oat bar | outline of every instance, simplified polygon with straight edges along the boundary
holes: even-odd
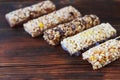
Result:
[[[43,34],[43,30],[44,31],[47,29],[57,26],[58,24],[67,22],[72,20],[76,18],[77,17],[81,16],[80,12],[73,7],[72,6],[68,6],[66,7],[61,9],[53,12],[47,15],[45,15],[36,19],[34,19],[24,24],[24,28],[26,32],[27,32],[33,37],[39,36],[39,35]]]
[[[110,40],[105,42],[97,46],[90,49],[82,54],[83,59],[89,61],[87,62],[91,63],[92,66],[94,70],[97,69],[101,68],[110,63],[116,60],[120,57],[120,40],[112,39]]]
[[[35,4],[31,6],[19,9],[6,14],[5,16],[11,27],[15,27],[15,26],[23,23],[31,19],[41,16],[41,15],[49,13],[55,10],[56,9],[55,4],[54,5],[51,1],[47,0],[45,1],[43,1],[39,3]]]
[[[90,28],[99,24],[100,22],[99,18],[95,15],[86,15],[83,17],[79,17],[70,22],[63,24],[61,24],[56,27],[49,29],[44,32],[44,36],[43,36],[46,41],[51,45],[58,45],[59,44],[61,40],[65,38],[73,35],[86,29]]]
[[[92,28],[86,30],[80,33],[78,33],[78,34],[71,37],[69,37],[62,40],[64,41],[61,41],[61,46],[62,46],[64,50],[68,51],[71,55],[79,53],[83,50],[89,47],[94,44],[103,40],[105,40],[112,37],[116,35],[116,30],[108,23],[103,23],[101,24],[96,26]]]

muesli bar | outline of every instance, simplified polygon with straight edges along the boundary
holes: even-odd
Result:
[[[80,12],[73,7],[72,6],[68,6],[66,7],[65,7],[59,10],[53,12],[47,15],[45,15],[36,19],[34,19],[30,21],[28,21],[28,22],[24,24],[24,27],[25,31],[29,33],[32,37],[36,37],[42,34],[43,34],[43,32],[47,29],[52,28],[58,25],[59,24],[63,23],[68,22],[80,16],[81,16]]]
[[[90,49],[82,54],[83,59],[89,61],[87,62],[91,63],[92,66],[94,70],[99,69],[103,67],[116,60],[119,58],[120,58],[120,40],[115,39],[111,39],[111,40],[105,42],[97,46]]]
[[[108,23],[103,23],[101,24],[96,26],[92,28],[86,30],[73,36],[63,39],[63,41],[61,41],[61,46],[62,46],[64,50],[68,51],[71,55],[75,54],[80,53],[84,50],[98,42],[108,39],[116,35],[116,30]]]
[[[43,35],[45,41],[46,40],[50,45],[54,46],[59,44],[61,40],[62,40],[67,37],[77,34],[77,33],[89,28],[93,27],[99,24],[100,22],[99,18],[95,15],[86,15],[83,17],[79,17],[70,22],[63,24],[61,24],[53,28],[49,29],[44,32],[44,37]]]
[[[39,3],[35,4],[34,5],[23,8],[10,12],[5,15],[6,19],[10,25],[11,27],[15,27],[17,25],[22,24],[27,21],[34,18],[41,16],[41,15],[49,13],[55,10],[56,8],[55,3],[54,5],[51,1],[47,0],[45,1],[43,1]]]

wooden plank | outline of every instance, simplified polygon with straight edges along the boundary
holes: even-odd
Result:
[[[70,80],[111,80],[120,80],[120,59],[99,70],[93,71],[91,66],[87,61],[83,61],[81,57],[70,56],[67,52],[63,51],[61,47],[60,46],[54,47],[49,46],[43,39],[42,36],[37,38],[31,38],[23,29],[21,25],[20,27],[14,29],[10,28],[4,16],[7,12],[23,7],[33,4],[37,2],[39,2],[42,0],[35,0],[37,1],[31,0],[16,0],[18,1],[10,0],[0,0],[0,80],[52,80],[56,80],[60,79],[65,80],[65,79]],[[118,35],[120,35],[120,9],[119,11],[120,5],[120,1],[118,0],[51,0],[57,5],[57,9],[61,8],[68,5],[72,5],[80,11],[83,15],[88,14],[95,14],[99,16],[101,20],[101,22],[110,22],[117,30],[118,31]]]

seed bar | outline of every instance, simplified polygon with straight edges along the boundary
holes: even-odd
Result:
[[[94,70],[99,69],[116,60],[120,57],[120,40],[112,39],[110,40],[105,42],[97,46],[90,49],[84,53],[82,55],[84,60],[86,60],[90,63],[91,63],[92,66]]]
[[[24,27],[25,31],[29,33],[32,37],[36,37],[42,34],[43,34],[43,32],[47,29],[57,26],[58,24],[67,22],[72,20],[80,16],[81,16],[80,12],[73,7],[72,6],[68,6],[66,7],[61,9],[57,11],[55,11],[47,15],[45,15],[36,19],[30,21],[24,24]]]
[[[116,30],[108,23],[103,23],[101,24],[89,29],[77,34],[78,35],[74,35],[74,36],[63,39],[63,41],[61,41],[61,46],[62,46],[64,50],[68,51],[71,55],[75,54],[79,54],[80,53],[91,46],[98,42],[105,40],[112,37],[116,35]]]
[[[99,18],[95,15],[86,15],[83,17],[79,17],[72,21],[64,24],[61,24],[56,27],[49,29],[44,32],[44,37],[43,35],[44,38],[49,44],[54,46],[59,44],[61,40],[67,37],[77,34],[77,33],[89,28],[90,28],[99,24],[100,22]]]
[[[41,16],[41,15],[49,13],[55,10],[56,8],[55,3],[54,5],[51,1],[47,0],[45,1],[43,1],[37,4],[35,4],[31,6],[23,8],[10,12],[5,15],[6,19],[10,25],[11,27],[15,27],[17,25],[22,24],[31,19]]]

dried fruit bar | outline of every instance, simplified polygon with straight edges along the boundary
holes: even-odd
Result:
[[[92,28],[86,30],[71,37],[69,37],[62,40],[64,41],[61,41],[61,46],[62,46],[64,50],[68,51],[71,55],[76,54],[81,52],[85,49],[86,49],[91,46],[98,42],[105,40],[112,37],[116,35],[116,30],[108,23],[103,23],[101,24],[96,26]]]
[[[31,6],[19,9],[6,14],[5,16],[11,27],[15,27],[15,26],[23,23],[31,19],[41,16],[41,15],[49,13],[55,10],[56,8],[55,3],[54,5],[51,1],[47,0],[45,1],[43,1],[39,3],[35,4]]]
[[[92,66],[94,70],[97,69],[101,68],[110,63],[116,60],[120,57],[120,40],[115,39],[111,39],[111,40],[105,42],[97,46],[90,49],[82,54],[84,60],[86,60],[90,63],[91,63]]]
[[[67,22],[72,20],[80,16],[81,16],[80,12],[73,7],[72,6],[68,6],[66,7],[61,9],[53,12],[47,15],[45,15],[36,19],[34,19],[24,24],[24,28],[26,32],[27,32],[33,37],[39,36],[39,35],[43,34],[43,32],[47,29],[57,26],[58,24]]]
[[[61,24],[56,27],[49,29],[44,32],[44,36],[43,36],[46,41],[51,45],[58,45],[62,39],[63,39],[70,36],[75,35],[75,34],[84,30],[90,28],[99,24],[100,22],[99,18],[95,15],[86,15],[83,17],[79,17],[70,22],[63,24]]]

